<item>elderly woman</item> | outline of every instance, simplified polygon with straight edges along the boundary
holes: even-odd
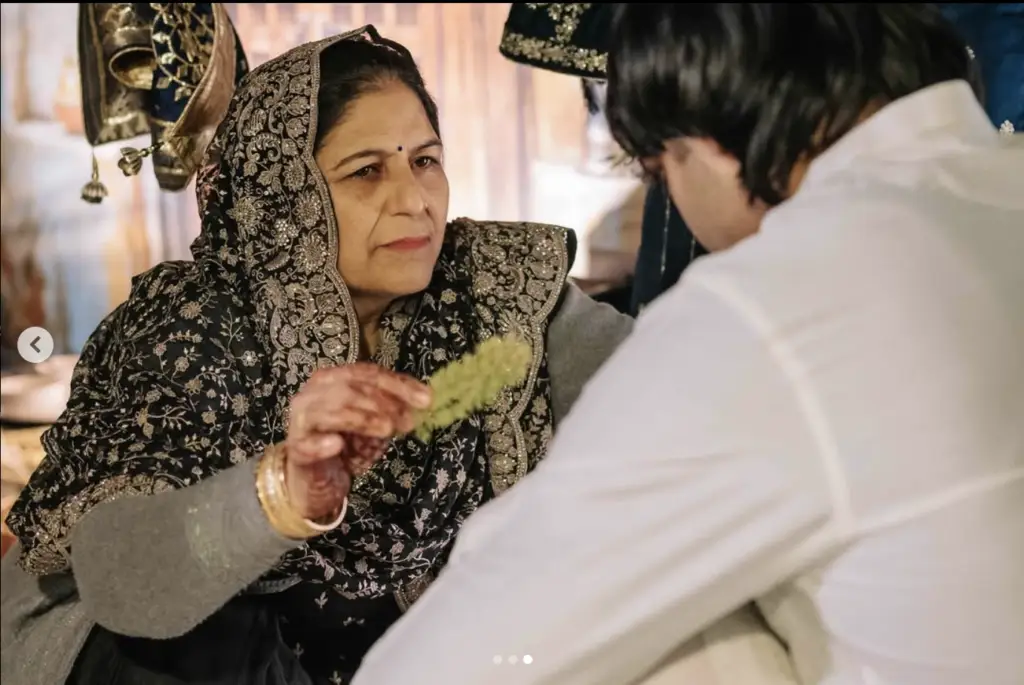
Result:
[[[553,431],[587,380],[630,330],[630,319],[594,303],[566,280],[574,249],[571,232],[552,226],[447,220],[448,190],[437,110],[408,51],[368,29],[301,46],[255,70],[242,82],[209,149],[197,184],[203,231],[193,246],[194,262],[163,264],[136,279],[130,298],[101,324],[84,348],[67,410],[43,440],[47,456],[9,517],[21,544],[8,555],[3,572],[3,670],[6,683],[231,683],[295,685],[347,682],[370,645],[410,606],[444,564],[463,521],[486,501],[501,494],[541,461]],[[430,395],[423,380],[488,337],[512,331],[533,343],[529,378],[490,406],[423,441],[405,434]]]

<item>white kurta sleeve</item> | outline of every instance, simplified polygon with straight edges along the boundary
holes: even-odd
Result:
[[[833,523],[834,477],[830,479],[814,425],[812,389],[801,384],[799,364],[777,332],[737,293],[690,277],[646,312],[630,337],[588,385],[557,434],[548,457],[533,474],[473,517],[464,528],[450,564],[430,590],[369,654],[355,680],[355,685],[586,685],[633,682],[679,644],[825,554],[838,540]]]

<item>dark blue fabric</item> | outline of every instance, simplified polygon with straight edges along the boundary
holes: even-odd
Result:
[[[213,27],[215,23],[212,3],[195,3],[187,14],[187,26],[165,23],[163,15],[141,10],[153,15],[153,46],[156,58],[161,67],[154,70],[150,98],[150,115],[156,120],[170,124],[179,121],[191,99],[191,95],[208,65],[208,60],[193,62],[187,58],[193,52],[186,47],[185,40],[203,41],[205,49],[211,49],[214,33],[199,30],[200,26]],[[239,38],[235,32],[236,58],[235,81],[239,82],[248,72],[248,64]]]
[[[998,126],[1009,120],[1017,131],[1024,131],[1024,3],[943,3],[938,5],[942,12],[956,27],[972,50],[978,63],[985,90],[985,107],[994,124]]]
[[[641,241],[636,264],[631,309],[634,314],[677,282],[681,274],[691,261],[691,251],[694,258],[706,254],[705,250],[696,242],[690,230],[670,200],[662,184],[653,184],[648,190],[645,201],[641,229]],[[666,210],[668,210],[668,224],[666,232]]]

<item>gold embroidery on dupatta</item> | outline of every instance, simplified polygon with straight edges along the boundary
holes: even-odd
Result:
[[[406,583],[396,590],[394,594],[396,602],[403,613],[407,611],[426,591],[437,576],[432,572],[429,571],[421,576]]]
[[[517,482],[545,456],[552,433],[551,411],[546,388],[538,385],[546,354],[545,346],[547,325],[560,297],[568,272],[567,231],[560,227],[522,222],[481,222],[459,218],[447,226],[448,239],[456,244],[455,254],[468,256],[468,261],[447,265],[471,280],[477,317],[475,338],[483,340],[495,335],[514,333],[531,343],[532,359],[528,378],[521,386],[504,391],[497,402],[484,413],[484,430],[491,487],[495,495],[499,495]],[[423,595],[436,577],[436,570],[429,570],[419,576],[404,582],[394,592],[396,603],[404,613]],[[373,468],[407,469],[400,454],[394,453]]]
[[[317,98],[320,81],[320,53],[331,44],[365,34],[362,29],[295,48],[287,55],[260,66],[251,73],[245,92],[252,95],[234,109],[238,114],[231,122],[236,143],[225,166],[245,170],[235,181],[233,216],[244,239],[249,277],[256,298],[257,318],[275,352],[273,364],[291,391],[280,396],[280,410],[285,411],[290,397],[316,368],[355,362],[358,354],[358,322],[349,292],[337,270],[338,230],[329,192],[314,159],[314,134],[317,128]],[[280,105],[282,98],[292,99],[288,108]]]
[[[481,222],[459,219],[452,224],[460,239],[468,242],[471,255],[474,297],[483,332],[481,339],[497,334],[515,333],[531,343],[533,356],[528,378],[520,387],[503,392],[498,402],[486,412],[485,426],[492,485],[495,495],[501,494],[524,476],[532,465],[530,458],[539,459],[546,451],[551,432],[546,398],[536,391],[538,376],[545,357],[545,338],[547,323],[558,301],[568,273],[568,254],[565,228],[532,223]]]
[[[250,428],[247,411],[263,392],[254,382],[246,388],[238,378],[238,367],[254,367],[260,356],[252,349],[243,349],[238,357],[232,356],[227,345],[220,345],[223,355],[198,358],[194,347],[212,340],[216,333],[205,327],[213,315],[219,315],[224,325],[220,332],[235,337],[238,344],[247,345],[251,340],[243,323],[234,316],[243,303],[211,289],[198,274],[197,262],[168,262],[135,278],[130,298],[103,321],[84,346],[72,378],[72,392],[63,416],[41,436],[46,455],[7,518],[23,542],[21,566],[35,576],[61,572],[69,569],[71,536],[75,526],[92,507],[121,498],[150,495],[186,486],[233,464],[244,462],[263,445],[253,443],[244,429],[222,441],[210,427],[244,422]],[[195,470],[175,469],[187,453],[198,461]],[[198,407],[198,424],[189,420],[184,404]],[[167,327],[168,315],[181,326]],[[141,473],[132,465],[149,462]],[[254,413],[254,423],[264,417]]]
[[[176,102],[191,97],[205,72],[213,50],[214,40],[214,28],[194,14],[194,3],[160,3],[151,5],[156,14],[155,28],[164,30],[154,30],[151,40],[166,47],[166,56],[157,63],[158,73],[156,88],[163,89],[175,85],[174,98]],[[180,52],[176,49],[170,33],[173,29],[179,34]]]

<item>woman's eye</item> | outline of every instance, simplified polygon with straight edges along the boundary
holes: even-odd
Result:
[[[354,172],[350,176],[354,178],[367,178],[374,174],[378,171],[377,165],[368,165],[361,168]]]
[[[414,162],[415,166],[422,169],[430,167],[441,163],[436,158],[429,156],[422,156],[415,159]]]

